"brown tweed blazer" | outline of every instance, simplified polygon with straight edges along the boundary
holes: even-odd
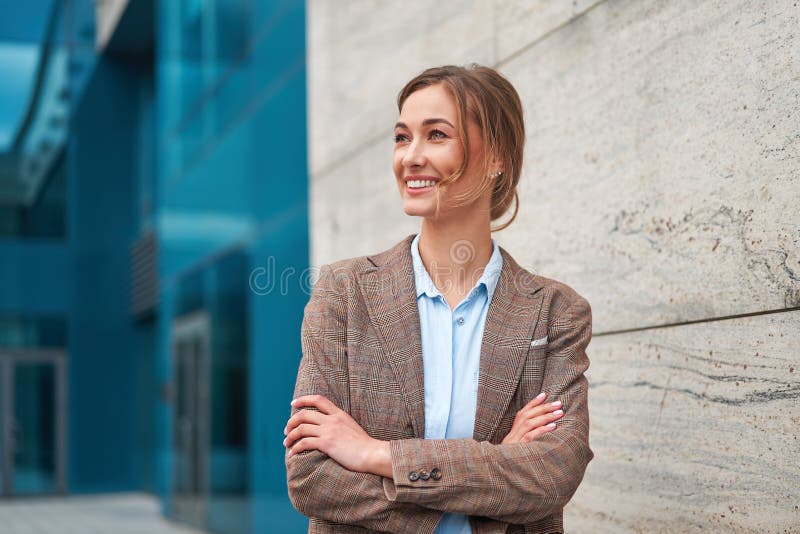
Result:
[[[589,363],[585,352],[591,337],[591,311],[588,302],[565,284],[533,274],[520,267],[502,247],[503,267],[487,316],[482,343],[474,439],[428,440],[424,438],[424,395],[420,327],[410,250],[412,235],[380,254],[339,261],[322,267],[305,310],[301,333],[302,355],[294,395],[321,394],[349,413],[373,438],[390,441],[393,478],[349,471],[319,451],[303,452],[286,460],[289,496],[294,506],[310,519],[309,533],[365,533],[369,532],[432,533],[443,512],[469,514],[474,533],[562,532],[563,507],[574,494],[594,453],[590,450],[586,371]],[[511,428],[516,412],[543,390],[549,394],[548,401],[562,400],[565,412],[556,429],[528,443],[499,444]],[[441,477],[418,477],[437,468]]]

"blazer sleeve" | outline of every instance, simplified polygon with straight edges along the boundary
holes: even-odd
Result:
[[[294,507],[304,515],[336,523],[362,527],[382,532],[417,533],[424,530],[423,525],[437,522],[441,512],[410,503],[388,500],[383,489],[382,477],[373,474],[349,471],[320,451],[311,450],[286,458],[288,494]],[[339,276],[334,275],[329,265],[321,267],[319,279],[313,288],[311,297],[305,308],[301,331],[302,356],[293,397],[311,394],[322,394],[343,410],[350,412],[350,406],[346,335],[347,322],[346,318],[347,306],[344,288],[337,287]]]
[[[386,497],[395,502],[413,503],[443,511],[486,517],[511,524],[526,524],[534,522],[563,508],[575,492],[593,455],[588,442],[589,426],[587,396],[588,385],[584,373],[589,366],[586,350],[591,337],[591,310],[587,301],[575,293],[572,302],[562,304],[562,310],[548,326],[549,343],[542,391],[548,392],[549,400],[563,401],[565,414],[557,423],[557,428],[528,443],[496,444],[469,439],[441,440],[406,439],[390,442],[393,478],[383,478]],[[441,476],[409,480],[410,471],[439,469]]]

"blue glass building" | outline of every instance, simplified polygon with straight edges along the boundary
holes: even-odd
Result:
[[[166,515],[214,532],[305,532],[306,524],[287,499],[282,438],[300,355],[299,328],[308,294],[308,180],[306,144],[305,3],[301,0],[122,0],[115,16],[106,16],[91,0],[36,0],[41,25],[28,102],[11,141],[0,149],[0,419],[0,496],[144,491],[159,495]],[[2,31],[30,24],[33,15],[4,7]]]

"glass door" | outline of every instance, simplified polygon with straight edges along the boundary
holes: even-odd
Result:
[[[0,477],[2,481],[2,496],[62,493],[65,491],[65,374],[63,353],[24,350],[13,353],[0,353]]]
[[[173,327],[173,347],[175,382],[173,442],[174,458],[173,512],[176,518],[199,527],[204,527],[207,522],[207,506],[209,490],[209,440],[208,373],[209,351],[209,322],[206,313],[195,313],[175,321]]]

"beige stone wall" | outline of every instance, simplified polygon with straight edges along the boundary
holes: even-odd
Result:
[[[528,132],[518,221],[494,237],[528,269],[569,283],[593,305],[595,336],[589,348],[592,445],[597,455],[565,516],[569,532],[734,531],[800,531],[800,173],[800,8],[794,0],[730,1],[454,1],[308,0],[309,126],[313,265],[385,249],[419,227],[419,221],[403,214],[391,171],[392,125],[396,119],[395,96],[405,81],[429,65],[475,62],[495,66],[515,84],[524,102]]]

